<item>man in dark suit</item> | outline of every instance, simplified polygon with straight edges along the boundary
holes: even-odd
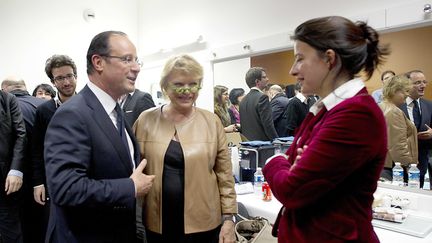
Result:
[[[0,242],[9,243],[22,243],[23,241],[19,216],[19,207],[17,191],[21,188],[23,180],[23,172],[26,138],[25,126],[20,108],[16,99],[14,96],[3,91],[0,91],[0,179]]]
[[[145,159],[140,163],[140,154],[138,145],[129,126],[124,120],[122,111],[117,102],[120,97],[133,91],[141,63],[137,58],[136,49],[125,33],[114,31],[107,31],[94,36],[87,53],[87,71],[90,82],[76,95],[59,107],[49,124],[45,139],[45,153],[47,184],[51,199],[50,216],[46,242],[69,242],[73,243],[84,242],[136,242],[135,213],[136,198],[145,195],[151,187],[154,176],[149,176],[142,173],[146,163]]]
[[[295,136],[297,127],[298,129],[309,111],[309,109],[316,101],[315,96],[303,93],[300,83],[296,83],[296,90],[298,90],[297,94],[290,100],[286,108],[284,116],[286,117],[286,122],[285,126],[287,130],[288,136]]]
[[[132,127],[134,123],[137,119],[140,114],[144,111],[155,106],[154,102],[150,94],[139,90],[140,89],[136,89],[131,93],[126,96],[124,102],[122,102],[122,108],[125,114],[125,119],[128,124]]]
[[[39,223],[32,226],[39,235],[34,235],[31,242],[34,243],[44,242],[48,223],[50,200],[46,188],[45,162],[43,154],[44,150],[44,141],[48,125],[57,109],[74,95],[76,94],[77,74],[77,68],[74,61],[68,55],[59,55],[55,54],[48,58],[45,63],[45,72],[53,85],[57,90],[57,96],[45,102],[37,108],[35,120],[33,128],[33,136],[31,141],[32,145],[31,150],[32,177],[33,193],[34,201],[38,203],[43,210],[43,214],[39,218]]]
[[[427,83],[424,73],[419,70],[414,70],[405,74],[411,81],[413,85],[410,91],[405,103],[400,107],[408,118],[414,123],[417,128],[418,134],[418,158],[419,162],[417,166],[420,171],[420,188],[422,188],[424,183],[424,178],[427,170],[429,169],[429,178],[432,178],[431,167],[429,163],[429,150],[431,149],[432,135],[431,123],[432,119],[432,102],[423,98]]]
[[[32,131],[34,124],[37,107],[46,101],[42,99],[31,96],[28,92],[24,80],[16,77],[8,77],[2,82],[2,86],[17,98],[23,117],[25,123],[27,138],[28,142],[25,149],[24,160],[25,167],[23,169],[23,185],[21,190],[22,194],[22,205],[20,209],[20,215],[23,237],[24,242],[35,243],[43,241],[44,232],[47,228],[40,227],[44,212],[42,207],[33,200],[33,188],[30,182],[32,177],[31,158],[31,151]]]
[[[285,111],[289,101],[282,89],[279,85],[274,85],[269,88],[270,103],[272,110],[272,115],[274,126],[278,135],[278,137],[284,137],[288,136],[288,134],[286,126],[286,116],[284,116]]]
[[[262,90],[266,87],[269,79],[268,79],[264,69],[260,67],[251,67],[246,74],[246,82],[249,88],[251,88],[250,92],[244,97],[240,104],[241,129],[244,136],[249,140],[257,140],[270,141],[279,136],[274,127],[272,116],[272,110],[270,105],[268,96],[264,94]]]

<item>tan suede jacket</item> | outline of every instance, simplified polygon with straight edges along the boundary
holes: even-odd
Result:
[[[388,151],[386,159],[384,166],[386,168],[392,168],[392,162],[399,162],[403,165],[406,166],[412,163],[418,164],[418,148],[417,131],[415,126],[405,115],[402,110],[393,104],[386,101],[382,101],[379,105],[383,112],[387,125],[388,147]]]
[[[180,124],[174,124],[162,116],[161,107],[157,107],[143,112],[135,123],[133,129],[139,144],[142,158],[147,158],[147,164],[144,173],[156,176],[152,187],[146,196],[143,207],[143,222],[150,231],[161,233],[162,227],[162,176],[164,164],[164,159],[167,148],[176,131],[183,150],[185,162],[185,197],[184,220],[186,234],[211,230],[221,224],[221,214],[237,214],[236,194],[234,188],[234,182],[232,174],[232,166],[223,127],[218,117],[209,111],[197,108],[195,112],[190,119]]]

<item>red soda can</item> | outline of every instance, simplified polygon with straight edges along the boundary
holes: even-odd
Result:
[[[264,201],[270,201],[272,199],[271,190],[269,184],[266,182],[264,182],[262,186],[263,198]]]

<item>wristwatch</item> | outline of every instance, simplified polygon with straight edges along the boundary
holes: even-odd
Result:
[[[235,222],[235,216],[232,214],[223,214],[222,217],[222,224],[223,222],[228,220],[233,222],[234,224]]]

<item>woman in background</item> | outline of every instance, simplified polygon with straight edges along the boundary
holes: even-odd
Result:
[[[391,78],[384,83],[383,92],[383,101],[379,105],[384,114],[387,126],[388,150],[383,170],[380,176],[392,182],[392,169],[394,166],[394,162],[400,162],[404,170],[404,182],[408,184],[408,174],[409,164],[418,163],[418,149],[417,130],[414,124],[407,118],[402,110],[398,108],[400,106],[405,103],[405,100],[411,88],[411,81],[404,75],[399,75]]]
[[[39,84],[34,90],[32,96],[43,99],[48,100],[50,100],[56,96],[56,92],[54,90],[51,85],[47,84]]]
[[[228,88],[224,86],[220,85],[216,85],[214,88],[214,112],[220,119],[224,127],[224,131],[228,133],[237,131],[236,125],[231,123],[231,119],[230,115],[228,111],[229,101]]]
[[[305,22],[296,28],[293,36],[295,60],[290,72],[300,82],[305,93],[317,94],[322,98],[311,107],[309,113],[301,125],[292,144],[287,153],[273,156],[265,166],[263,172],[275,196],[283,205],[274,227],[278,230],[278,242],[379,242],[371,223],[373,195],[377,187],[377,182],[384,164],[387,149],[386,126],[383,114],[373,99],[368,93],[362,80],[355,76],[363,69],[368,80],[388,52],[386,48],[379,45],[378,33],[364,22],[354,23],[344,17],[332,16],[313,19]]]
[[[204,243],[235,243],[235,238],[233,216],[237,211],[236,194],[234,188],[234,180],[232,174],[232,167],[225,134],[222,124],[215,114],[194,106],[199,91],[202,85],[203,72],[202,67],[196,60],[187,55],[181,55],[169,59],[164,67],[160,83],[161,89],[170,100],[169,104],[147,110],[140,115],[133,128],[134,132],[139,143],[142,157],[147,159],[147,165],[144,172],[156,175],[153,186],[145,198],[143,208],[143,221],[146,228],[148,243],[162,242],[171,243]]]
[[[245,92],[243,88],[235,88],[231,90],[229,94],[229,99],[231,103],[231,105],[228,110],[229,113],[231,118],[231,122],[232,124],[236,124],[238,127],[240,124],[240,120],[239,105],[241,101],[245,95]]]

